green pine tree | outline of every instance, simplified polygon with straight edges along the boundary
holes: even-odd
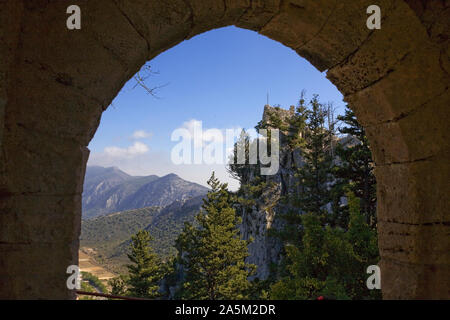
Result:
[[[305,92],[304,89],[301,93],[301,95],[293,117],[292,116],[289,120],[290,129],[288,137],[288,144],[292,149],[299,148],[304,148],[305,144],[305,140],[304,138],[306,131],[308,113],[307,111],[307,107],[305,104]]]
[[[341,206],[339,202],[340,198],[345,195],[346,190],[351,190],[357,197],[361,199],[361,210],[365,217],[368,224],[374,229],[376,228],[376,182],[374,172],[374,165],[368,141],[363,127],[358,123],[355,115],[351,110],[347,108],[343,116],[338,116],[338,120],[343,122],[345,126],[339,129],[340,133],[349,135],[353,138],[357,139],[354,144],[346,145],[337,144],[336,151],[339,161],[333,169],[333,173],[337,181],[334,187],[335,211],[340,211],[338,215],[342,217],[340,224],[344,227],[348,222],[348,206]]]
[[[232,206],[233,197],[227,189],[227,184],[221,184],[213,173],[208,183],[211,188],[202,206],[203,211],[196,216],[195,224],[186,223],[183,231],[177,241],[177,247],[179,251],[179,262],[185,271],[185,277],[182,289],[181,297],[189,299],[208,299],[212,300],[225,299],[246,299],[251,288],[251,284],[248,278],[254,270],[254,266],[246,263],[245,260],[248,255],[248,241],[240,239],[238,226],[241,222],[241,218],[237,216]]]
[[[302,153],[303,166],[298,169],[298,182],[301,190],[295,202],[296,206],[303,212],[310,212],[316,214],[322,218],[326,218],[328,213],[325,207],[331,200],[331,195],[329,185],[332,181],[331,171],[333,164],[333,160],[331,150],[331,139],[333,138],[332,131],[326,127],[327,111],[325,107],[318,99],[318,95],[314,95],[310,102],[310,108],[307,112],[307,122],[304,147]]]
[[[250,143],[251,143],[249,134],[243,129],[242,129],[238,140],[234,145],[233,153],[230,157],[229,162],[227,169],[231,176],[237,180],[242,184],[248,183],[252,167],[255,167],[249,165],[250,159],[249,151],[250,149]]]
[[[270,296],[273,299],[291,299],[296,300],[315,299],[319,296],[326,296],[330,298],[343,299],[348,299],[343,279],[347,274],[344,270],[351,260],[352,252],[352,247],[345,239],[343,231],[329,226],[323,227],[320,217],[313,213],[302,214],[302,219],[304,231],[302,241],[300,245],[286,245],[287,274],[272,286]]]
[[[329,225],[324,226],[319,217],[313,213],[302,214],[303,237],[299,245],[286,245],[287,273],[271,287],[270,295],[271,299],[314,299],[321,295],[334,299],[369,299],[380,298],[380,293],[376,291],[367,289],[365,282],[367,278],[366,270],[369,265],[377,264],[379,259],[378,254],[376,234],[369,227],[359,209],[359,198],[355,197],[350,191],[346,195],[349,200],[350,215],[349,224],[346,230],[337,226],[333,228]]]
[[[366,299],[371,298],[380,299],[381,297],[379,290],[367,290],[366,283],[367,275],[366,270],[369,265],[376,265],[379,261],[379,253],[377,241],[377,235],[376,230],[372,230],[366,222],[365,216],[360,209],[360,199],[351,191],[347,191],[346,196],[348,200],[349,214],[349,223],[347,228],[346,237],[347,241],[352,245],[354,254],[351,272],[352,276],[349,280],[349,286],[348,284],[349,294],[355,299]]]
[[[124,275],[120,275],[118,276],[113,278],[107,281],[110,288],[110,291],[109,291],[111,295],[120,296],[124,296],[128,294],[127,291],[127,277]]]
[[[296,146],[300,147],[303,165],[298,169],[296,174],[298,186],[298,193],[292,193],[285,201],[293,208],[286,213],[279,217],[285,220],[285,226],[282,231],[277,233],[284,243],[298,245],[301,240],[302,234],[302,220],[301,215],[308,212],[316,214],[324,223],[329,221],[331,217],[327,209],[327,205],[332,200],[330,186],[333,178],[331,172],[333,165],[333,159],[331,149],[331,143],[333,136],[332,130],[326,126],[327,114],[328,110],[319,100],[318,95],[314,95],[307,105],[304,98],[304,94],[302,93],[297,110],[294,123],[298,131],[302,135],[297,135],[296,142]],[[279,272],[284,273],[284,267],[280,266]]]
[[[132,236],[128,257],[132,264],[127,265],[129,276],[127,280],[128,290],[129,295],[134,297],[155,298],[160,296],[159,291],[159,284],[164,275],[163,268],[160,260],[156,253],[154,253],[150,245],[152,239],[148,231],[144,230],[140,230],[139,232]]]

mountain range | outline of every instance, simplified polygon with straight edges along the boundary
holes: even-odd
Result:
[[[88,166],[86,172],[82,202],[83,214],[80,241],[81,247],[93,249],[95,259],[111,271],[120,272],[126,271],[124,265],[129,262],[127,256],[131,236],[142,229],[148,230],[153,238],[152,247],[164,260],[174,255],[176,251],[174,247],[175,240],[181,232],[185,221],[193,222],[195,216],[200,210],[203,198],[208,191],[206,187],[184,180],[173,173],[160,177],[155,175],[145,176],[132,176],[115,167],[106,168],[97,166]]]
[[[132,176],[115,167],[88,166],[86,171],[82,201],[82,215],[83,219],[93,218],[115,212],[156,206],[159,207],[164,207],[176,201],[183,201],[200,196],[204,196],[208,192],[207,188],[198,184],[184,180],[175,174],[170,174],[160,177],[155,175],[143,176]]]

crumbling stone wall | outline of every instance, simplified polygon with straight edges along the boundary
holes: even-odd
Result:
[[[74,293],[66,289],[67,265],[76,264],[81,214],[80,204],[84,173],[89,152],[87,146],[99,123],[101,115],[124,84],[146,61],[186,39],[213,28],[231,25],[254,30],[288,46],[310,61],[320,71],[327,70],[327,76],[343,94],[367,130],[374,156],[378,186],[379,243],[381,259],[383,298],[450,298],[450,220],[448,195],[449,165],[448,107],[449,103],[449,10],[447,1],[397,0],[376,0],[382,11],[382,30],[368,30],[366,9],[374,1],[364,0],[205,0],[129,1],[123,0],[71,1],[80,6],[82,14],[82,30],[66,29],[67,1],[3,0],[0,5],[0,197],[0,298],[74,298]]]

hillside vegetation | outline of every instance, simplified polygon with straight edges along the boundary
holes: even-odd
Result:
[[[156,252],[163,260],[176,253],[174,246],[175,240],[181,232],[185,221],[192,221],[195,215],[198,211],[201,205],[202,196],[185,201],[176,201],[170,205],[164,208],[156,207],[147,207],[139,209],[129,210],[114,213],[92,219],[83,220],[80,241],[82,247],[94,248],[96,253],[95,259],[103,265],[113,271],[117,272],[123,270],[124,264],[128,263],[127,254],[131,236],[140,230],[145,229],[151,232],[155,239],[152,244]]]

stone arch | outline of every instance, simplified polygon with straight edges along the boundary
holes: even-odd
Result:
[[[379,242],[381,258],[383,298],[450,298],[450,220],[448,208],[449,154],[448,124],[449,44],[449,10],[444,1],[398,0],[377,0],[382,10],[382,30],[368,30],[366,9],[374,1],[362,0],[278,0],[256,1],[248,0],[88,1],[74,0],[82,12],[82,30],[66,30],[66,2],[5,0],[0,3],[1,26],[0,33],[0,260],[0,298],[74,298],[74,293],[66,289],[66,266],[77,263],[80,226],[82,181],[89,152],[87,146],[99,123],[101,115],[124,84],[146,61],[182,41],[207,30],[232,25],[257,31],[295,50],[321,71],[327,70],[327,76],[343,94],[366,129],[373,149],[378,185]]]

